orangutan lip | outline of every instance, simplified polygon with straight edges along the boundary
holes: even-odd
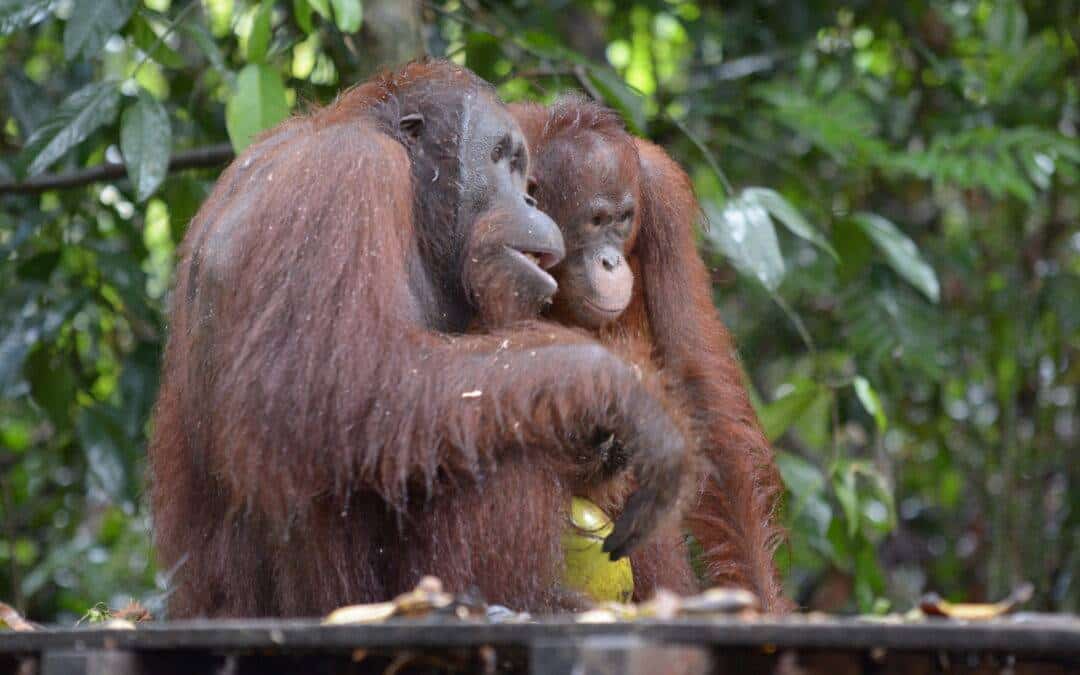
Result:
[[[554,254],[543,252],[521,251],[509,246],[505,246],[506,251],[516,258],[520,260],[533,270],[535,274],[550,282],[553,286],[557,286],[557,282],[544,268],[553,266],[557,262],[557,258]]]
[[[609,315],[613,317],[622,313],[626,307],[609,308],[599,305],[587,298],[583,299],[583,301],[589,308],[603,314]]]

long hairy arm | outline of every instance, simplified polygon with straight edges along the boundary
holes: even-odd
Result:
[[[699,427],[704,453],[713,466],[703,486],[697,506],[688,513],[689,527],[703,548],[706,567],[712,583],[735,584],[757,592],[766,610],[777,611],[786,608],[772,557],[783,536],[774,519],[782,486],[772,453],[749,399],[730,334],[722,323],[713,302],[709,275],[695,245],[695,228],[701,217],[688,175],[660,147],[639,139],[637,143],[642,168],[643,208],[641,231],[636,249],[640,257],[650,324],[661,362],[685,385]]]

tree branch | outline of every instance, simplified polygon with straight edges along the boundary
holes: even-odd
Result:
[[[68,189],[102,181],[119,179],[125,176],[127,171],[124,164],[110,162],[68,173],[39,176],[22,182],[0,181],[0,194],[34,194],[55,189]],[[232,147],[224,143],[177,152],[170,160],[169,172],[198,168],[211,168],[220,166],[230,161],[235,156]]]

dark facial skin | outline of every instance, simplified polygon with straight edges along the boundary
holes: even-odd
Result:
[[[627,143],[616,143],[588,134],[573,141],[552,143],[536,161],[535,174],[541,187],[535,191],[540,207],[559,223],[566,245],[566,258],[550,270],[560,286],[550,313],[576,325],[596,330],[621,316],[631,300],[634,278],[626,258],[637,232],[638,162],[633,146]]]
[[[529,156],[522,133],[515,120],[503,107],[477,106],[463,121],[459,159],[461,200],[457,221],[461,223],[475,223],[471,233],[464,268],[464,282],[484,322],[489,325],[504,325],[520,319],[533,318],[550,303],[558,287],[553,276],[546,271],[561,261],[565,253],[563,237],[556,223],[537,207],[536,201],[527,191]]]

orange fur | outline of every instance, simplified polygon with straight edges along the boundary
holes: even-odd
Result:
[[[664,372],[676,385],[668,388],[668,396],[693,418],[704,464],[697,478],[698,493],[683,522],[701,545],[710,583],[741,586],[757,593],[767,611],[786,611],[790,604],[782,597],[773,555],[784,535],[775,520],[782,485],[772,452],[749,401],[733,343],[714,306],[710,278],[696,247],[695,228],[701,216],[689,177],[660,147],[629,135],[616,115],[603,107],[571,96],[547,108],[533,103],[510,106],[526,134],[537,163],[559,168],[546,175],[537,175],[539,205],[559,222],[561,206],[584,182],[580,175],[593,165],[577,151],[578,140],[591,133],[636,166],[638,202],[636,239],[628,241],[626,255],[635,273],[635,287],[630,306],[616,322],[600,330],[597,337],[616,351]],[[567,321],[557,298],[553,318]]]

